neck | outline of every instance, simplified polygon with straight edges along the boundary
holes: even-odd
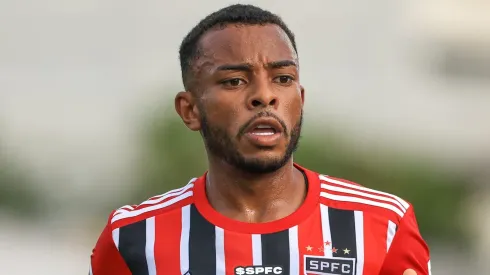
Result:
[[[265,174],[250,174],[242,171],[222,161],[210,161],[207,177],[206,188],[207,196],[210,203],[217,211],[226,216],[233,219],[246,222],[267,222],[283,218],[291,214],[300,206],[304,199],[306,192],[306,187],[304,178],[300,170],[294,167],[292,158],[287,164],[276,171]]]

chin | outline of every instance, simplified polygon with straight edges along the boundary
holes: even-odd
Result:
[[[251,160],[262,162],[274,162],[279,161],[284,158],[286,154],[284,150],[264,149],[260,149],[255,152],[247,154],[242,154],[243,158],[247,160]]]
[[[240,169],[246,172],[256,174],[265,174],[274,172],[278,170],[283,167],[290,160],[284,153],[264,152],[256,154],[247,156],[242,156],[241,160],[237,162],[235,166]]]
[[[269,161],[251,160],[241,164],[241,165],[236,168],[238,168],[243,171],[247,173],[254,174],[267,174],[275,172],[284,166],[284,163],[280,162],[273,161]]]

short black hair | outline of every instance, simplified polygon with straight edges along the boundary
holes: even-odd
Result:
[[[294,49],[297,54],[297,49],[294,35],[291,31],[279,16],[271,12],[252,5],[234,4],[212,13],[200,21],[186,36],[182,42],[179,50],[179,54],[181,69],[183,83],[185,88],[188,89],[188,79],[194,60],[199,56],[199,43],[200,39],[206,32],[215,27],[224,27],[229,24],[248,25],[258,25],[273,24],[279,26],[287,35]]]

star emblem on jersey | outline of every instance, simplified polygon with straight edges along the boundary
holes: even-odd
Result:
[[[326,241],[324,244],[326,245],[324,246],[330,246],[331,244],[331,242],[330,241]]]
[[[344,254],[349,254],[350,252],[350,250],[346,248],[343,250]]]
[[[306,248],[307,251],[312,251],[313,247],[312,248],[309,244]]]
[[[332,253],[337,253],[338,249],[334,247],[332,249]]]
[[[319,252],[324,252],[324,247],[320,247],[318,248]]]

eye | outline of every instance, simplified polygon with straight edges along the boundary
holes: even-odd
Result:
[[[241,85],[245,84],[245,81],[239,78],[231,78],[233,79],[228,79],[224,81],[223,81],[220,83],[226,87],[237,87]]]
[[[285,75],[281,75],[283,76],[279,76],[274,79],[275,82],[282,84],[290,84],[294,79],[293,77]]]

